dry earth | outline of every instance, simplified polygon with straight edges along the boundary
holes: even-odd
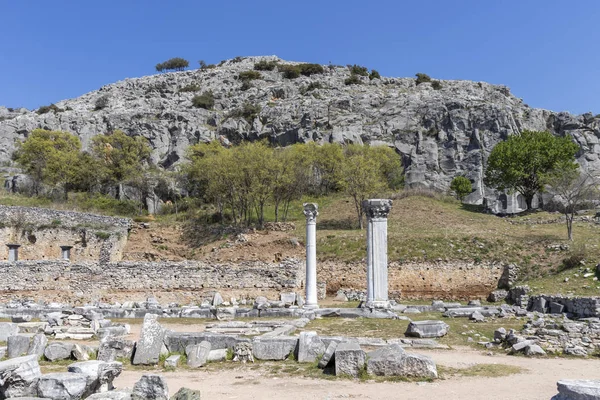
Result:
[[[494,363],[517,366],[525,369],[522,373],[501,377],[452,377],[430,383],[400,382],[365,382],[342,380],[326,380],[297,377],[286,375],[280,376],[274,375],[264,368],[254,368],[249,365],[242,365],[235,369],[164,372],[171,393],[175,393],[179,388],[184,387],[200,390],[203,398],[214,399],[266,399],[277,398],[281,400],[320,399],[402,399],[406,400],[417,399],[471,400],[496,399],[549,400],[556,392],[556,382],[560,379],[600,379],[600,361],[592,360],[556,358],[548,359],[535,359],[503,355],[489,356],[481,352],[466,348],[461,348],[449,351],[420,351],[419,353],[429,355],[440,365],[457,368],[464,368],[477,364],[487,364]],[[130,370],[123,373],[115,382],[117,387],[132,387],[144,372]]]

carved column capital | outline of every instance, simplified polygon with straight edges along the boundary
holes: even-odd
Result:
[[[303,205],[304,209],[303,212],[307,219],[307,223],[314,222],[312,223],[316,222],[316,218],[318,215],[318,205],[315,203],[304,203]]]
[[[368,219],[386,219],[388,216],[392,206],[392,200],[388,199],[369,199],[362,202],[363,209]]]

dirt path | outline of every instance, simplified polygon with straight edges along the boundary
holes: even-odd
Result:
[[[457,368],[462,368],[477,364],[486,364],[495,363],[519,366],[527,370],[522,373],[498,378],[478,377],[455,377],[430,383],[410,383],[404,382],[382,383],[339,380],[312,379],[285,375],[274,376],[261,369],[253,369],[249,366],[241,366],[233,370],[211,371],[204,370],[168,372],[163,374],[167,379],[171,395],[183,386],[201,390],[203,398],[216,399],[264,399],[277,398],[281,400],[322,399],[399,399],[408,400],[415,399],[471,400],[480,399],[511,400],[515,399],[528,400],[547,400],[557,393],[556,382],[560,379],[600,379],[600,361],[596,360],[549,358],[543,359],[533,359],[503,355],[488,356],[484,353],[466,348],[452,351],[422,351],[418,353],[430,355],[440,365]],[[140,371],[126,371],[115,381],[116,387],[131,387],[144,372]]]

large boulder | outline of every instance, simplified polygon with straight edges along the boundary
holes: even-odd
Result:
[[[9,336],[17,335],[19,331],[19,328],[17,324],[6,322],[0,322],[0,341],[6,342]]]
[[[110,338],[100,343],[98,352],[97,359],[103,361],[113,361],[121,359],[131,360],[136,344],[135,341],[130,340],[122,338]]]
[[[30,344],[30,337],[23,335],[16,335],[8,337],[7,342],[7,358],[13,358],[25,355],[27,355],[29,350]]]
[[[600,400],[600,380],[561,380],[557,382],[557,388],[560,393],[556,395],[550,400]]]
[[[435,364],[430,357],[414,354],[408,354],[398,344],[392,344],[368,353],[367,370],[369,374],[381,376],[400,376],[426,378],[437,378],[437,369]]]
[[[300,333],[299,339],[298,350],[298,356],[297,358],[298,362],[313,362],[319,357],[323,355],[326,349],[324,344],[315,331],[306,331]]]
[[[186,388],[181,388],[176,394],[172,396],[170,400],[201,400],[201,396],[200,391],[190,389]]]
[[[445,336],[448,332],[449,328],[449,325],[442,321],[436,320],[427,320],[423,321],[414,321],[410,322],[406,331],[404,335],[408,336],[422,338],[436,338]]]
[[[298,339],[294,337],[281,336],[279,337],[274,337],[266,338],[258,337],[253,340],[253,354],[256,359],[263,360],[285,360],[291,353],[295,351],[298,341]]]
[[[27,355],[29,356],[19,357],[0,362],[0,398],[7,398],[23,396],[33,396],[37,395],[36,385],[38,380],[42,375],[40,369],[37,356],[33,355]]]
[[[44,356],[50,361],[64,360],[71,358],[72,348],[73,350],[73,344],[69,343],[55,342],[50,344],[45,348],[44,352]]]
[[[42,375],[39,380],[37,386],[37,392],[39,397],[45,397],[53,399],[68,400],[78,400],[84,398],[85,395],[88,388],[88,376],[82,373],[70,373],[53,373]]]
[[[158,363],[165,332],[164,328],[158,323],[158,316],[155,314],[147,313],[144,317],[144,321],[142,327],[139,340],[136,345],[135,352],[133,357],[132,364],[137,365],[141,364],[146,365],[150,365]]]
[[[211,345],[208,341],[204,341],[199,344],[195,345],[191,345],[186,348],[187,364],[190,367],[194,368],[201,367],[205,365],[208,359],[209,354],[211,350]]]
[[[357,342],[344,342],[337,345],[337,347],[334,353],[335,357],[335,372],[336,376],[346,375],[354,377],[358,377],[360,370],[364,368],[366,359],[365,357],[365,353]]]
[[[37,355],[39,359],[43,355],[48,342],[46,335],[42,333],[37,333],[39,334],[34,335],[31,340],[28,352],[29,355]]]
[[[160,375],[148,374],[150,375],[143,375],[139,381],[135,383],[131,396],[132,400],[169,400],[167,381]]]

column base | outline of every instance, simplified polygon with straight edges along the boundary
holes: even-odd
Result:
[[[373,309],[390,309],[391,305],[389,301],[385,300],[380,300],[378,301],[369,301],[365,303],[363,307]]]
[[[318,309],[319,307],[319,305],[317,304],[306,304],[301,307],[306,310],[311,310]]]

